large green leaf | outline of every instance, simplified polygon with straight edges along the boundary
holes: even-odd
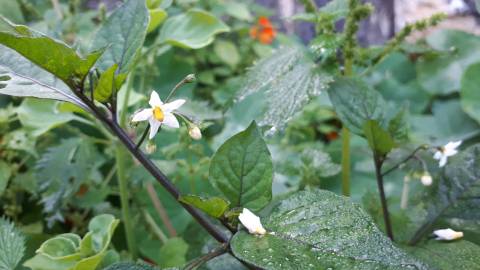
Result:
[[[21,96],[42,98],[60,100],[70,102],[84,108],[87,108],[80,99],[76,97],[72,91],[61,81],[57,79],[52,75],[31,62],[13,50],[1,45],[0,46],[0,94],[15,96]]]
[[[339,78],[330,85],[328,92],[330,99],[337,114],[341,121],[353,132],[359,135],[363,135],[363,128],[367,120],[375,120],[383,127],[385,120],[386,111],[385,110],[385,103],[382,97],[379,93],[368,86],[365,82],[358,78]]]
[[[2,6],[2,10],[0,11],[0,15],[4,16],[8,19],[16,23],[23,23],[25,20],[24,15],[23,17],[21,6],[20,6],[18,1],[4,0],[0,0],[0,6]]]
[[[214,40],[214,36],[217,34],[230,31],[230,28],[213,15],[205,11],[197,9],[191,9],[185,13],[172,17],[166,20],[160,32],[159,38],[159,42],[187,48],[196,49],[204,47],[210,44]]]
[[[231,242],[232,253],[238,258],[263,269],[349,269],[426,269],[426,266],[393,245],[391,241],[379,231],[369,216],[357,205],[350,202],[348,198],[338,196],[328,191],[315,190],[298,192],[279,202],[269,217],[263,219],[264,226],[270,233],[260,237],[248,234],[244,231],[237,232]]]
[[[209,179],[215,188],[223,194],[231,203],[233,207],[245,207],[255,211],[259,210],[269,203],[272,197],[272,189],[273,167],[271,157],[267,147],[254,121],[245,131],[239,133],[228,140],[219,148],[213,157],[210,166],[210,175]]]
[[[432,240],[425,244],[411,249],[410,250],[411,254],[428,263],[432,268],[440,270],[467,269],[479,269],[480,265],[480,248],[479,246],[467,241],[443,242]]]
[[[480,61],[480,51],[476,48],[480,48],[480,37],[475,35],[455,30],[439,30],[428,36],[426,40],[431,47],[437,50],[441,51],[439,56],[433,57],[428,57],[421,59],[417,66],[418,80],[425,90],[433,94],[445,95],[460,90],[462,74],[470,64]]]
[[[431,232],[435,224],[442,216],[447,215],[451,218],[455,217],[464,218],[479,218],[474,208],[470,208],[469,205],[473,206],[478,205],[478,198],[480,195],[480,145],[474,145],[452,158],[450,158],[448,163],[445,168],[444,172],[438,180],[436,179],[433,186],[425,191],[420,197],[415,199],[413,203],[417,202],[422,209],[423,215],[414,215],[415,222],[422,225],[414,234],[412,242],[417,242],[423,236]],[[417,213],[421,212],[415,209]],[[455,228],[460,230],[463,228]]]
[[[75,50],[69,47],[65,44],[59,41],[53,39],[22,25],[16,25],[10,24],[11,31],[5,32],[0,32],[0,44],[7,46],[16,51],[32,62],[59,78],[72,88],[78,87],[88,73],[90,69],[101,55],[101,51],[95,52],[89,55],[85,58],[80,57]]]
[[[137,264],[129,262],[120,262],[122,263],[117,263],[112,265],[107,268],[103,269],[106,270],[158,270],[158,268],[145,264]]]
[[[318,65],[314,63],[303,47],[295,46],[280,48],[270,56],[258,62],[247,74],[245,83],[239,93],[238,100],[242,100],[248,96],[255,94],[259,92],[264,92],[264,99],[266,103],[266,110],[259,120],[259,126],[271,126],[275,129],[282,129],[288,122],[297,113],[314,97],[320,95],[322,90],[326,89],[327,85],[332,81],[332,77],[321,69]]]
[[[134,62],[135,57],[143,45],[149,23],[149,13],[144,1],[134,0],[128,0],[111,14],[96,34],[91,47],[96,50],[108,46],[102,57],[98,61],[97,65],[101,70],[105,70],[115,64],[118,65],[120,73],[128,73]]]
[[[177,238],[171,238],[164,244],[160,250],[159,260],[161,264],[159,265],[164,268],[170,267],[181,266],[186,263],[186,254],[188,250],[188,244],[181,238],[175,237]]]
[[[476,63],[468,67],[468,68],[463,75],[461,83],[461,104],[464,111],[471,117],[480,123],[480,63]]]

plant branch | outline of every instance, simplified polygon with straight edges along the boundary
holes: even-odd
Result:
[[[102,123],[108,127],[111,131],[121,142],[128,150],[159,183],[178,201],[180,193],[177,189],[171,182],[144,153],[136,149],[136,145],[119,125],[119,124],[110,120],[96,107],[94,103],[87,98],[78,88],[76,91],[79,98],[89,107],[92,112]],[[195,208],[189,205],[179,202],[197,221],[208,233],[218,241],[222,243],[228,243],[229,239],[228,237]]]
[[[393,166],[389,169],[382,173],[382,176],[384,176],[392,172],[397,169],[401,166],[407,162],[411,159],[415,157],[417,152],[421,150],[425,150],[429,148],[428,147],[427,145],[422,145],[418,147],[413,151],[413,152],[400,162]]]
[[[381,173],[381,169],[383,162],[383,158],[379,157],[376,153],[374,153],[375,173],[376,173],[377,183],[379,191],[381,202],[383,212],[383,216],[386,230],[388,237],[393,241],[394,241],[394,237],[392,227],[390,220],[389,211],[384,189],[383,176]]]
[[[219,247],[206,254],[195,259],[184,268],[184,270],[190,270],[195,269],[210,260],[223,254],[227,252],[228,248],[228,245],[224,244]]]
[[[158,198],[154,187],[152,183],[150,183],[150,182],[146,184],[146,188],[149,196],[154,206],[162,221],[167,229],[169,234],[172,237],[176,237],[177,233],[169,218],[167,213],[163,205],[159,199]]]
[[[136,146],[137,151],[146,138],[148,133],[150,129],[150,128],[149,124],[145,129],[143,134],[142,135],[140,139],[137,143]]]

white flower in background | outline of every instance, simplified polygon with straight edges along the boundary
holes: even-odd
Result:
[[[264,235],[266,232],[262,225],[259,217],[254,214],[249,210],[245,208],[244,208],[242,212],[238,217],[240,221],[248,230],[250,234]]]
[[[457,232],[449,228],[448,229],[444,229],[436,230],[432,233],[437,237],[434,239],[439,240],[446,240],[448,241],[458,239],[463,237],[463,232]]]
[[[195,140],[200,140],[202,138],[202,134],[201,131],[198,126],[194,125],[191,125],[189,128],[188,132],[190,137]]]
[[[420,179],[421,179],[422,184],[425,186],[430,186],[432,184],[433,180],[431,175],[426,171],[425,171],[423,175],[422,175]]]
[[[439,167],[444,167],[447,162],[448,157],[452,156],[458,153],[458,152],[457,148],[461,145],[462,141],[458,141],[454,142],[450,142],[448,143],[444,146],[439,148],[434,154],[433,158],[439,160]]]
[[[157,134],[158,130],[161,125],[165,125],[172,128],[179,128],[180,124],[172,112],[182,106],[185,102],[185,100],[181,99],[176,100],[169,103],[163,103],[160,98],[158,94],[153,90],[149,101],[151,108],[143,109],[133,115],[132,122],[136,122],[148,120],[150,125],[150,130],[149,139],[151,139]]]

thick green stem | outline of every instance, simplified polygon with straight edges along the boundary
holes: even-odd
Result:
[[[341,162],[342,170],[342,194],[345,196],[350,196],[350,168],[351,164],[350,159],[350,132],[345,126],[342,130],[342,158]]]
[[[117,175],[118,183],[120,191],[120,195],[122,214],[125,230],[127,241],[128,248],[133,258],[136,259],[137,257],[137,249],[132,224],[132,220],[130,214],[129,199],[128,186],[125,168],[127,159],[125,150],[121,144],[116,147],[116,157]]]

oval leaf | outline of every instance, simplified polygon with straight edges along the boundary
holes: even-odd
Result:
[[[160,32],[159,38],[159,42],[166,43],[176,46],[187,48],[196,49],[204,47],[210,44],[214,40],[214,36],[217,34],[230,31],[230,28],[213,15],[205,11],[196,9],[192,9],[183,14],[172,17],[166,20]]]
[[[228,140],[220,147],[213,157],[210,166],[210,175],[209,179],[215,188],[219,191],[231,202],[233,207],[245,207],[255,211],[259,210],[269,203],[272,197],[272,191],[273,165],[269,151],[254,121],[245,131],[239,133]]]
[[[105,70],[115,64],[118,65],[120,73],[128,73],[134,61],[136,55],[143,45],[149,23],[149,13],[145,1],[133,0],[129,0],[116,9],[108,18],[96,34],[91,47],[95,50],[109,46],[103,55],[99,60],[97,65],[101,70]]]
[[[215,218],[220,218],[223,214],[228,208],[230,203],[224,199],[219,197],[215,197],[205,198],[199,196],[191,195],[180,196],[179,201],[193,206],[201,210],[207,214]]]
[[[240,259],[263,269],[338,269],[427,269],[424,265],[393,245],[391,241],[381,233],[369,216],[357,205],[350,202],[348,198],[342,197],[327,191],[318,190],[299,192],[280,202],[270,216],[262,221],[268,232],[275,232],[260,237],[248,234],[244,231],[237,232],[230,243],[234,255]]]

